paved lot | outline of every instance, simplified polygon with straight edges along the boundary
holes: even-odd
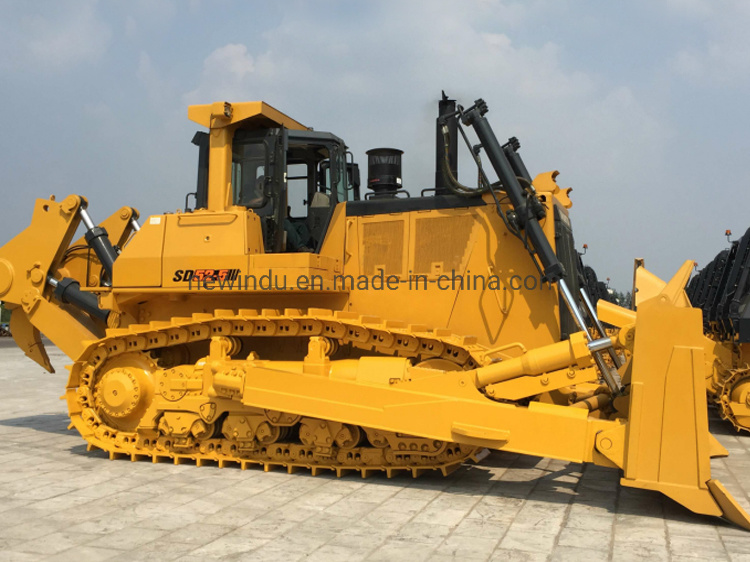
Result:
[[[0,342],[0,560],[238,560],[321,560],[327,562],[362,560],[586,560],[719,560],[750,561],[750,534],[710,518],[698,517],[658,494],[618,487],[618,471],[595,467],[495,452],[479,466],[466,466],[447,478],[429,475],[418,478],[375,476],[365,480],[352,475],[344,478],[224,468],[107,460],[102,452],[88,452],[78,434],[68,430],[64,404],[60,399],[66,379],[65,357],[53,347],[50,354],[58,373],[51,376],[22,355],[8,338]],[[747,508],[750,503],[750,436],[739,436],[715,419],[711,428],[733,456],[712,461],[713,472]]]

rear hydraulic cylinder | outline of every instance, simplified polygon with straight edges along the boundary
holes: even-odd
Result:
[[[532,246],[538,255],[544,269],[545,278],[552,284],[564,277],[565,271],[545,235],[535,216],[529,214],[526,197],[515,173],[484,114],[487,110],[486,104],[481,100],[477,100],[476,106],[466,112],[463,116],[463,120],[466,125],[473,126],[480,141],[517,214],[520,224],[524,228]]]

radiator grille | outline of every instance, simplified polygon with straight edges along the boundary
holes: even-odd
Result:
[[[433,218],[416,219],[414,267],[413,272],[419,274],[432,274],[432,263],[442,263],[444,272],[449,273],[453,270],[458,271],[460,270],[469,248],[469,242],[474,221],[471,215],[463,214],[462,215]]]
[[[398,220],[388,221],[368,222],[363,225],[363,269],[365,275],[371,276],[377,273],[376,268],[385,267],[384,275],[403,275],[404,227],[404,220]]]

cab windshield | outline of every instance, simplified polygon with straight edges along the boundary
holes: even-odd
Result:
[[[335,206],[339,202],[355,199],[347,180],[346,148],[338,138],[327,133],[279,130],[263,131],[240,131],[234,135],[231,178],[233,204],[255,210],[262,220],[266,251],[316,251],[320,246]]]

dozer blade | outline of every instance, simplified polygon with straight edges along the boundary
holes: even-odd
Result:
[[[713,344],[702,334],[702,312],[691,307],[683,290],[694,264],[688,260],[657,295],[639,305],[634,329],[635,333],[630,391],[630,412],[628,426],[624,436],[625,444],[622,485],[660,491],[695,512],[723,517],[750,531],[750,518],[719,482],[710,478],[710,457],[717,449],[708,429],[707,401],[705,395],[705,370],[711,363]]]
[[[634,263],[633,296],[636,307],[647,300],[656,296],[664,289],[666,283],[655,275],[646,269],[643,259],[636,259]]]
[[[20,349],[24,351],[25,355],[33,360],[49,372],[54,373],[54,369],[52,366],[41,338],[39,330],[31,324],[29,318],[23,310],[19,307],[14,309],[11,315],[10,324],[11,333],[14,340]]]

